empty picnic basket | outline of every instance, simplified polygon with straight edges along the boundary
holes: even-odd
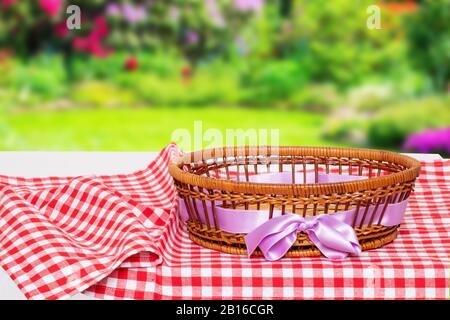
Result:
[[[219,224],[227,216],[218,217],[218,210],[236,210],[244,222],[244,215],[259,212],[267,212],[267,220],[273,219],[275,213],[281,215],[292,213],[305,218],[351,210],[353,215],[350,223],[355,232],[362,250],[378,248],[396,239],[399,224],[388,226],[380,224],[388,206],[406,202],[420,172],[420,162],[410,157],[389,151],[349,148],[319,147],[261,147],[228,147],[211,149],[184,154],[170,164],[169,171],[173,178],[180,198],[180,211],[185,210],[184,218],[190,237],[194,242],[204,247],[232,254],[248,254],[244,239],[246,232],[231,232]],[[295,242],[285,255],[290,257],[313,256],[322,254],[304,232],[299,232]],[[289,177],[288,183],[274,183],[260,182],[251,177],[278,174]],[[238,224],[241,219],[235,216],[233,223]],[[261,255],[261,251],[257,250],[254,255]],[[229,213],[220,212],[223,216]]]

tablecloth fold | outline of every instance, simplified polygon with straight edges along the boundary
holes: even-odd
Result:
[[[160,264],[162,260],[159,243],[160,237],[175,210],[175,192],[172,182],[168,176],[167,166],[172,154],[178,152],[176,146],[170,145],[159,154],[156,160],[143,170],[128,175],[75,177],[71,178],[47,178],[48,184],[36,178],[29,179],[0,176],[0,264],[17,284],[27,298],[38,299],[60,299],[69,297],[100,281],[118,267],[147,267]]]

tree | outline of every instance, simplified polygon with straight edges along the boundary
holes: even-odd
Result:
[[[421,68],[431,76],[436,89],[444,91],[448,90],[450,74],[450,0],[425,0],[419,5],[419,9],[416,14],[409,17],[407,21],[407,35],[410,46],[410,52],[413,60],[419,68]]]

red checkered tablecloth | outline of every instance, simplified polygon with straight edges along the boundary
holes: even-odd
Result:
[[[377,299],[448,299],[450,271],[450,161],[438,161],[422,163],[423,169],[410,200],[407,212],[398,237],[393,243],[375,250],[363,252],[361,256],[338,261],[321,258],[287,258],[274,262],[225,254],[199,247],[190,241],[184,228],[176,219],[175,190],[167,170],[167,164],[176,147],[170,145],[144,170],[125,175],[62,178],[58,177],[29,179],[0,176],[0,264],[29,299],[67,298],[80,291],[99,298],[120,299]]]

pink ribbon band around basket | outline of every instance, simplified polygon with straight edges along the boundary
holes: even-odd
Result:
[[[283,257],[296,240],[298,232],[305,232],[310,240],[328,259],[340,259],[352,255],[358,255],[362,252],[359,243],[352,225],[354,221],[357,214],[356,208],[323,215],[304,217],[291,213],[283,213],[279,210],[274,210],[270,219],[268,210],[248,210],[224,208],[216,204],[215,209],[217,227],[225,232],[246,234],[245,239],[249,256],[259,247],[266,259],[272,261]],[[408,199],[400,202],[383,205],[371,205],[367,208],[358,209],[366,213],[356,217],[355,225],[362,225],[373,223],[388,227],[400,224],[406,210]],[[249,182],[264,183],[292,183],[292,173],[288,172],[258,174],[249,177]],[[318,174],[317,183],[329,183],[353,181],[367,179],[367,177],[349,175],[329,174]],[[196,202],[196,206],[200,212],[198,218],[203,223],[214,221],[210,203],[205,200],[206,212],[202,211],[203,205],[200,200],[191,200]],[[295,182],[302,184],[305,176],[307,183],[316,183],[316,177],[315,173],[295,173]],[[184,201],[180,200],[180,213],[183,223],[190,218]]]

